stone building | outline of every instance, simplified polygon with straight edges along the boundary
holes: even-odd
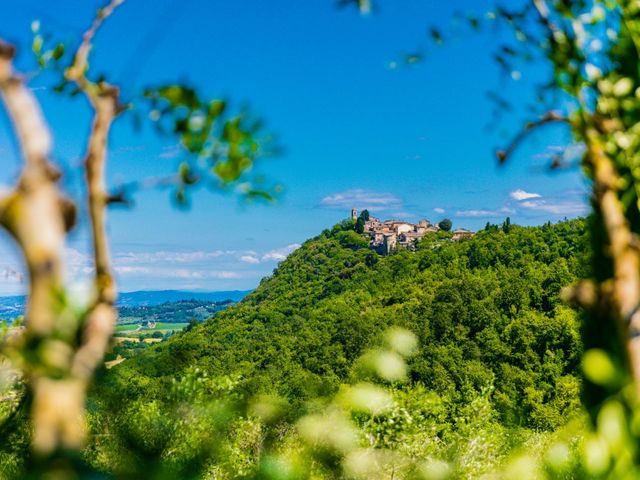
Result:
[[[382,250],[384,255],[388,255],[397,249],[397,237],[394,233],[384,235],[383,239]]]
[[[370,247],[379,253],[385,255],[389,254],[398,248],[405,248],[410,250],[414,250],[417,243],[428,233],[434,233],[440,231],[438,224],[432,224],[426,219],[421,220],[416,224],[400,220],[388,220],[382,221],[378,218],[370,216],[368,221],[365,222],[363,234],[368,236],[370,240]],[[458,240],[471,237],[475,234],[470,231],[462,229],[458,229],[453,232],[452,240]],[[352,219],[357,220],[357,211],[355,208],[351,210]]]
[[[457,240],[474,237],[475,233],[468,230],[462,229],[458,229],[453,232],[452,240]]]

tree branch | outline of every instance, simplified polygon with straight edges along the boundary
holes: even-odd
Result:
[[[147,189],[159,189],[178,186],[182,182],[179,174],[171,174],[166,176],[151,177],[126,183],[120,185],[111,192],[107,199],[107,204],[119,204],[129,206],[133,204],[132,194]],[[201,179],[197,176],[195,176],[196,181]]]
[[[84,33],[82,42],[76,52],[72,66],[67,70],[66,75],[69,80],[78,81],[84,83],[88,83],[85,74],[88,67],[88,57],[92,46],[92,42],[97,32],[103,24],[106,19],[112,14],[117,7],[124,3],[124,0],[112,0],[108,5],[99,11],[90,28]]]
[[[111,268],[105,228],[105,211],[107,200],[104,175],[106,158],[106,144],[111,123],[121,109],[118,102],[118,89],[102,82],[93,84],[85,76],[92,39],[103,22],[123,0],[114,0],[101,11],[85,35],[71,66],[64,74],[85,93],[95,112],[85,163],[96,268],[95,283],[97,298],[86,318],[81,346],[76,349],[77,334],[82,327],[81,318],[67,310],[64,294],[62,256],[66,232],[75,222],[75,207],[62,196],[57,186],[59,173],[48,161],[51,139],[36,100],[20,78],[13,74],[12,64],[15,48],[0,41],[0,92],[16,132],[24,157],[24,167],[17,185],[8,197],[0,202],[0,223],[15,239],[23,252],[30,278],[30,294],[27,306],[27,329],[22,350],[36,346],[26,369],[32,394],[33,446],[36,454],[49,455],[61,449],[79,450],[84,443],[85,431],[83,417],[87,385],[94,370],[100,363],[108,346],[116,318],[114,305],[116,294]]]
[[[618,193],[619,178],[613,163],[604,150],[600,134],[594,128],[586,129],[585,136],[587,151],[585,161],[593,172],[593,186],[595,203],[600,212],[608,239],[607,252],[613,264],[613,282],[605,306],[617,319],[623,343],[626,347],[631,373],[634,379],[637,391],[640,395],[640,312],[638,308],[640,304],[640,252],[636,246],[637,242],[624,213],[624,209]]]
[[[562,116],[556,112],[551,111],[545,114],[544,116],[537,120],[526,124],[523,130],[518,133],[509,144],[506,149],[497,151],[496,155],[500,163],[503,164],[510,158],[513,153],[532,132],[537,129],[550,123],[561,122],[568,122],[567,118]]]
[[[27,328],[24,342],[38,345],[35,357],[28,366],[29,385],[33,393],[32,415],[34,419],[33,446],[38,454],[48,454],[59,448],[79,448],[83,441],[82,409],[61,408],[73,405],[78,383],[62,374],[62,378],[49,378],[50,371],[65,372],[68,368],[75,330],[72,319],[62,318],[60,297],[64,293],[62,259],[66,229],[63,205],[70,209],[72,204],[62,196],[57,186],[58,172],[48,161],[51,138],[39,107],[31,92],[13,71],[12,62],[15,51],[13,47],[0,40],[0,92],[18,138],[24,159],[24,166],[17,185],[3,203],[4,207],[0,212],[0,223],[14,238],[22,251],[29,274],[30,293],[26,308]]]
[[[106,188],[105,172],[107,157],[107,141],[112,123],[122,109],[119,103],[119,89],[105,82],[92,83],[86,76],[88,65],[88,56],[96,33],[103,23],[124,0],[112,0],[110,4],[99,12],[90,29],[84,34],[82,42],[75,55],[73,64],[66,72],[67,79],[74,82],[87,98],[94,111],[93,126],[88,140],[87,151],[84,163],[88,190],[89,215],[91,223],[95,271],[94,283],[96,295],[96,300],[88,315],[84,332],[82,345],[75,355],[72,370],[74,374],[89,379],[93,371],[101,362],[108,347],[117,317],[115,306],[116,296],[116,286],[112,270],[106,228],[106,208],[109,198]]]
[[[550,17],[551,13],[547,4],[545,0],[532,0],[535,9],[538,13],[540,17],[541,21],[544,25],[550,32],[553,35],[561,32],[560,28],[556,24],[552,22]]]

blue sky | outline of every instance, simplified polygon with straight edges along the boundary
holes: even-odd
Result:
[[[244,205],[234,196],[198,190],[188,212],[174,208],[166,191],[147,191],[137,194],[135,208],[110,210],[109,231],[120,288],[125,291],[163,288],[217,290],[252,288],[300,243],[347,216],[351,207],[372,209],[378,217],[437,220],[449,216],[457,227],[476,229],[509,216],[519,224],[537,224],[580,215],[586,211],[585,184],[577,170],[549,176],[542,167],[549,152],[568,144],[567,132],[549,129],[533,137],[508,166],[498,169],[492,151],[505,143],[523,118],[521,111],[488,128],[493,107],[485,92],[498,87],[522,110],[531,97],[530,80],[544,76],[544,65],[524,70],[522,80],[506,82],[490,56],[500,34],[466,34],[433,51],[422,64],[392,68],[393,62],[427,43],[426,25],[449,25],[453,10],[473,10],[477,1],[438,2],[425,0],[382,1],[378,13],[364,18],[352,10],[335,10],[332,0],[155,1],[127,0],[98,35],[91,64],[95,72],[105,72],[128,92],[147,85],[187,78],[210,97],[227,97],[238,106],[247,103],[278,136],[286,152],[279,157],[263,160],[257,169],[286,188],[276,205]],[[29,53],[31,21],[40,19],[44,31],[54,31],[69,42],[79,37],[101,2],[82,0],[41,1],[25,0],[4,6],[0,35],[21,47],[17,65],[24,71],[34,70]],[[125,117],[113,127],[108,175],[112,184],[171,173],[180,161],[177,145],[148,131],[135,132]],[[55,137],[54,158],[65,170],[65,188],[77,195],[90,111],[81,99],[66,101],[50,93],[46,76],[31,81]],[[67,253],[70,279],[79,280],[90,271],[85,220],[70,238]],[[7,240],[0,249],[0,267],[8,273],[0,278],[0,295],[23,291],[20,262]],[[0,127],[0,179],[7,186],[17,175],[19,164],[3,112]]]

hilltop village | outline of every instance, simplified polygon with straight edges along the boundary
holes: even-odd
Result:
[[[382,221],[376,217],[370,216],[366,210],[359,216],[355,207],[351,212],[351,217],[358,225],[358,221],[363,222],[361,233],[369,237],[370,241],[370,247],[383,255],[387,255],[398,248],[405,248],[411,250],[415,250],[416,243],[428,233],[436,233],[442,230],[438,224],[433,224],[428,220],[424,219],[415,224],[406,221],[396,220],[388,220]],[[465,238],[472,238],[476,233],[463,229],[453,230],[451,239],[455,241]]]

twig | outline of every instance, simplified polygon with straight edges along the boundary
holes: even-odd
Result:
[[[534,7],[537,11],[540,16],[542,22],[552,34],[562,33],[560,29],[556,24],[551,21],[550,16],[550,11],[548,6],[545,0],[532,0]]]
[[[513,153],[530,134],[535,130],[550,123],[561,122],[569,122],[567,118],[560,115],[556,112],[551,111],[547,113],[537,121],[527,123],[522,131],[517,134],[507,147],[506,149],[497,151],[496,155],[500,163],[503,164],[510,158]]]
[[[117,78],[120,80],[125,78],[130,89],[135,85],[140,71],[153,56],[155,52],[181,17],[183,17],[192,3],[184,0],[173,0],[156,19],[152,27],[138,44],[131,54]]]
[[[112,0],[108,5],[99,11],[90,28],[84,33],[82,42],[76,52],[72,66],[68,70],[66,74],[68,79],[84,82],[87,82],[85,75],[88,65],[88,58],[90,50],[92,46],[92,42],[97,32],[104,22],[124,0]]]
[[[171,174],[163,177],[151,177],[126,183],[120,185],[109,194],[107,198],[107,204],[119,204],[129,206],[133,203],[133,199],[131,198],[131,194],[138,191],[157,188],[164,188],[178,185],[180,181],[179,175],[175,174]]]

